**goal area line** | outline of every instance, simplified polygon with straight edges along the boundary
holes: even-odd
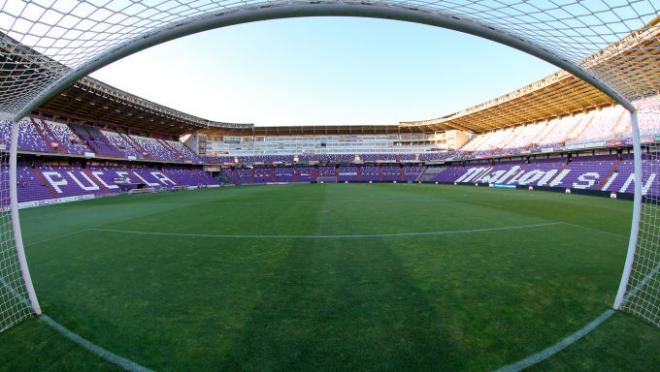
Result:
[[[104,232],[107,233],[152,236],[186,237],[195,238],[206,238],[253,239],[364,239],[377,238],[400,237],[410,237],[433,236],[467,234],[485,232],[492,232],[514,230],[546,227],[566,224],[563,222],[550,222],[546,223],[519,225],[513,225],[497,227],[456,230],[448,230],[421,232],[388,233],[372,234],[346,234],[324,235],[273,235],[251,234],[217,234],[195,233],[162,232],[156,231],[143,231],[103,228],[91,228],[86,231]]]

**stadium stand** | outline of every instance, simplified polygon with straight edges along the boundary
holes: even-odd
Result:
[[[20,162],[18,166],[18,190],[20,202],[39,201],[86,195],[100,196],[144,188],[171,189],[179,187],[194,187],[219,185],[218,181],[202,169],[171,165],[161,167],[141,165],[128,165],[117,163],[94,163],[88,166],[60,161],[33,163]]]
[[[569,188],[583,190],[603,191],[628,194],[633,192],[633,163],[631,155],[627,154],[622,156],[616,155],[602,155],[578,157],[569,161],[565,158],[559,158],[529,161],[504,161],[499,163],[479,162],[466,165],[459,164],[451,165],[439,170],[438,174],[432,180],[440,183],[477,184],[497,183],[524,186],[542,186],[563,189]],[[657,164],[652,164],[655,160],[645,160],[643,164],[643,191],[644,195],[660,196],[660,189],[656,175]]]
[[[109,130],[100,130],[101,134],[107,138],[112,146],[117,149],[121,156],[128,157],[132,157],[136,159],[141,157],[137,149],[130,143],[120,134],[116,132]]]
[[[487,158],[520,154],[528,150],[540,149],[569,150],[578,145],[588,145],[592,147],[607,147],[606,141],[630,141],[629,135],[631,126],[629,116],[621,106],[609,106],[583,113],[576,114],[511,128],[498,129],[474,136],[460,151],[474,158]],[[659,131],[660,113],[654,112],[652,108],[657,106],[658,97],[654,96],[637,101],[636,105],[640,108],[640,130],[642,135],[649,136],[655,135]]]
[[[41,132],[44,137],[50,139],[52,143],[57,145],[57,147],[61,147],[61,151],[71,154],[83,154],[87,152],[93,152],[92,149],[85,145],[81,139],[74,133],[68,125],[50,121],[40,121],[42,120],[32,118],[32,122],[37,130],[37,131]]]
[[[20,200],[57,198],[63,195],[112,194],[128,187],[112,187],[117,172],[127,171],[131,180],[147,186],[161,187],[232,184],[307,182],[430,182],[448,183],[502,182],[524,186],[568,187],[596,191],[631,192],[630,119],[625,110],[609,98],[570,74],[558,72],[508,94],[441,118],[386,126],[258,127],[248,124],[213,122],[158,105],[89,78],[82,79],[20,121],[18,143],[21,158],[20,181],[26,183]],[[660,96],[656,93],[641,96],[634,103],[639,112],[639,123],[643,143],[652,144],[660,133]],[[10,122],[0,120],[0,144],[8,150],[11,128]],[[647,193],[655,192],[654,177],[650,171]],[[654,42],[656,33],[642,39],[644,45]],[[161,172],[166,178],[154,179],[154,172]],[[81,104],[71,107],[71,97]],[[125,111],[125,107],[135,107],[134,112]],[[105,107],[101,112],[93,107]]]
[[[560,153],[592,147],[607,148],[614,140],[616,145],[626,145],[630,122],[620,106],[606,106],[595,110],[533,123],[494,130],[475,135],[457,151],[427,151],[419,153],[396,153],[395,142],[386,142],[383,138],[400,138],[392,135],[378,135],[382,152],[344,153],[355,147],[356,139],[345,148],[334,146],[337,153],[263,154],[263,149],[252,148],[258,154],[250,155],[245,151],[217,156],[199,155],[184,143],[160,135],[155,137],[123,133],[112,129],[77,123],[68,123],[40,117],[28,117],[20,122],[18,148],[23,153],[74,157],[67,160],[21,162],[19,172],[19,198],[21,202],[85,195],[107,195],[137,187],[168,188],[183,186],[218,185],[222,183],[256,184],[302,182],[386,182],[501,183],[627,193],[632,192],[632,161],[630,156],[615,152],[610,155],[596,155],[587,152],[544,159],[538,152]],[[644,136],[653,136],[660,130],[659,115],[654,110],[658,96],[653,96],[636,102],[640,110],[640,127]],[[292,142],[300,142],[299,135],[273,136],[262,143],[285,148]],[[4,120],[0,125],[0,142],[8,148],[11,125]],[[645,193],[656,193],[655,175],[650,173],[644,186]],[[211,175],[201,165],[231,167]],[[307,136],[305,142],[329,140],[329,135]],[[93,166],[75,161],[76,157],[98,159]],[[130,181],[120,186],[113,182],[122,174]],[[140,164],[112,163],[122,159],[140,162]],[[493,162],[488,159],[517,157],[521,158]],[[344,135],[338,134],[332,140],[341,141]],[[361,139],[369,143],[373,138]]]
[[[104,156],[113,157],[121,157],[122,153],[116,148],[102,132],[99,128],[74,123],[69,126],[85,143],[94,153]]]

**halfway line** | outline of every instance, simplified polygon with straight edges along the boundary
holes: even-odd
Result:
[[[553,222],[549,223],[545,223],[522,225],[517,225],[474,229],[437,231],[371,234],[354,234],[348,235],[344,234],[332,235],[268,235],[246,234],[215,234],[193,233],[160,232],[154,231],[141,231],[116,229],[96,228],[91,228],[87,231],[92,231],[139,235],[162,236],[187,237],[198,238],[223,238],[246,239],[362,239],[375,238],[398,237],[435,236],[485,232],[502,231],[543,227],[564,224],[563,222]]]

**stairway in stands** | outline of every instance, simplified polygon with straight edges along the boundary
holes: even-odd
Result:
[[[49,194],[50,194],[52,198],[57,198],[58,194],[49,183],[48,183],[38,167],[35,167],[31,169],[33,173],[41,183],[47,190]]]
[[[541,186],[550,186],[554,180],[560,176],[565,169],[569,168],[570,163],[566,162],[553,176],[548,179],[546,183]]]
[[[139,144],[137,140],[133,139],[130,134],[119,133],[125,140],[128,144],[134,148],[140,157],[145,159],[152,160],[154,159],[148,151]]]
[[[65,152],[62,146],[57,139],[57,138],[52,132],[45,122],[42,122],[44,127],[42,128],[39,120],[32,117],[30,117],[30,121],[31,121],[36,131],[45,144],[50,148],[54,148],[57,152]]]
[[[91,141],[91,137],[92,137],[85,127],[76,125],[68,125],[71,129],[78,137],[93,153],[100,154],[100,153],[97,148],[93,145]]]
[[[621,159],[617,159],[613,164],[612,167],[606,177],[603,178],[597,187],[596,190],[601,191],[604,186],[605,186],[612,175],[616,172],[618,168],[621,163]]]
[[[103,183],[105,182],[95,182],[100,188],[104,194],[111,193],[111,190]],[[94,180],[96,178],[98,181],[98,177],[97,177],[91,173],[91,171],[87,168],[83,168],[82,171],[90,180]]]
[[[173,146],[167,141],[163,139],[157,139],[157,140],[162,146],[168,150],[173,154],[180,160],[183,161],[186,159],[185,155]]]

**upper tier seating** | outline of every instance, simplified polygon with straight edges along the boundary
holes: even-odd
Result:
[[[194,153],[191,149],[181,142],[169,140],[164,141],[170,146],[177,152],[180,154],[180,157],[184,162],[189,161],[193,163],[202,163],[203,161],[202,157]]]
[[[19,122],[19,135],[18,146],[19,150],[27,151],[42,152],[55,152],[52,148],[51,149],[38,132],[33,123],[26,119]]]
[[[116,148],[102,132],[99,128],[80,124],[71,124],[70,126],[87,145],[96,155],[115,157],[122,157],[123,153]]]
[[[335,153],[286,155],[264,154],[245,156],[224,155],[216,157],[198,155],[180,141],[129,134],[77,123],[67,124],[37,117],[29,117],[20,121],[18,150],[24,152],[50,153],[117,158],[125,158],[172,163],[246,164],[299,163],[309,162],[330,163],[399,163],[415,161],[439,161],[510,156],[523,154],[531,151],[556,151],[564,148],[599,147],[621,143],[630,144],[631,123],[628,113],[621,106],[610,106],[591,111],[524,125],[496,130],[473,136],[459,151],[447,152],[396,153],[392,148],[363,153]],[[660,95],[639,99],[634,103],[638,109],[640,131],[645,141],[653,140],[653,136],[660,133]],[[0,145],[10,146],[11,122],[0,120]],[[273,146],[278,140],[271,138],[269,143]]]
[[[142,157],[139,152],[127,138],[123,135],[116,132],[105,129],[101,130],[101,132],[118,151],[125,156],[129,156],[134,157],[137,159],[141,159]]]
[[[470,141],[461,148],[461,152],[468,154],[472,157],[483,158],[518,154],[525,149],[560,148],[566,145],[580,145],[603,146],[606,141],[614,140],[618,141],[630,139],[631,135],[631,123],[629,114],[622,106],[611,106],[591,111],[512,128],[499,129],[474,136]],[[648,136],[660,134],[660,94],[633,102],[638,108],[639,125],[641,134]]]
[[[65,152],[72,154],[83,154],[87,152],[92,152],[92,149],[85,145],[83,141],[72,131],[68,125],[56,122],[44,120],[40,122],[48,128],[42,126],[42,128],[46,130],[44,134],[49,136],[52,134],[54,140],[60,145]],[[39,126],[39,119],[35,119],[35,120]]]
[[[588,125],[579,137],[572,141],[586,142],[608,140],[618,138],[622,138],[622,133],[616,130],[626,113],[622,106],[616,106],[614,107],[607,107],[600,110],[593,114],[592,122]]]
[[[181,142],[133,135],[126,135],[110,130],[79,124],[68,124],[37,118],[27,118],[19,121],[19,138],[18,147],[19,151],[46,153],[60,153],[76,155],[93,154],[97,157],[112,157],[116,158],[133,157],[139,160],[154,160],[178,163],[201,163],[205,160],[196,154]],[[0,143],[8,149],[10,144],[12,124],[8,121],[0,121]]]
[[[139,147],[143,149],[142,155],[150,157],[154,160],[165,161],[181,161],[178,154],[172,149],[165,145],[159,140],[155,138],[141,136],[135,135],[129,135],[131,139],[135,141]]]
[[[655,96],[646,98],[636,102],[636,106],[638,110],[638,118],[641,135],[655,135],[660,133],[660,95]],[[630,125],[628,124],[624,130],[626,133],[630,131]]]
[[[12,126],[11,122],[2,120],[0,120],[0,144],[4,145],[7,149],[9,149],[11,136]]]

